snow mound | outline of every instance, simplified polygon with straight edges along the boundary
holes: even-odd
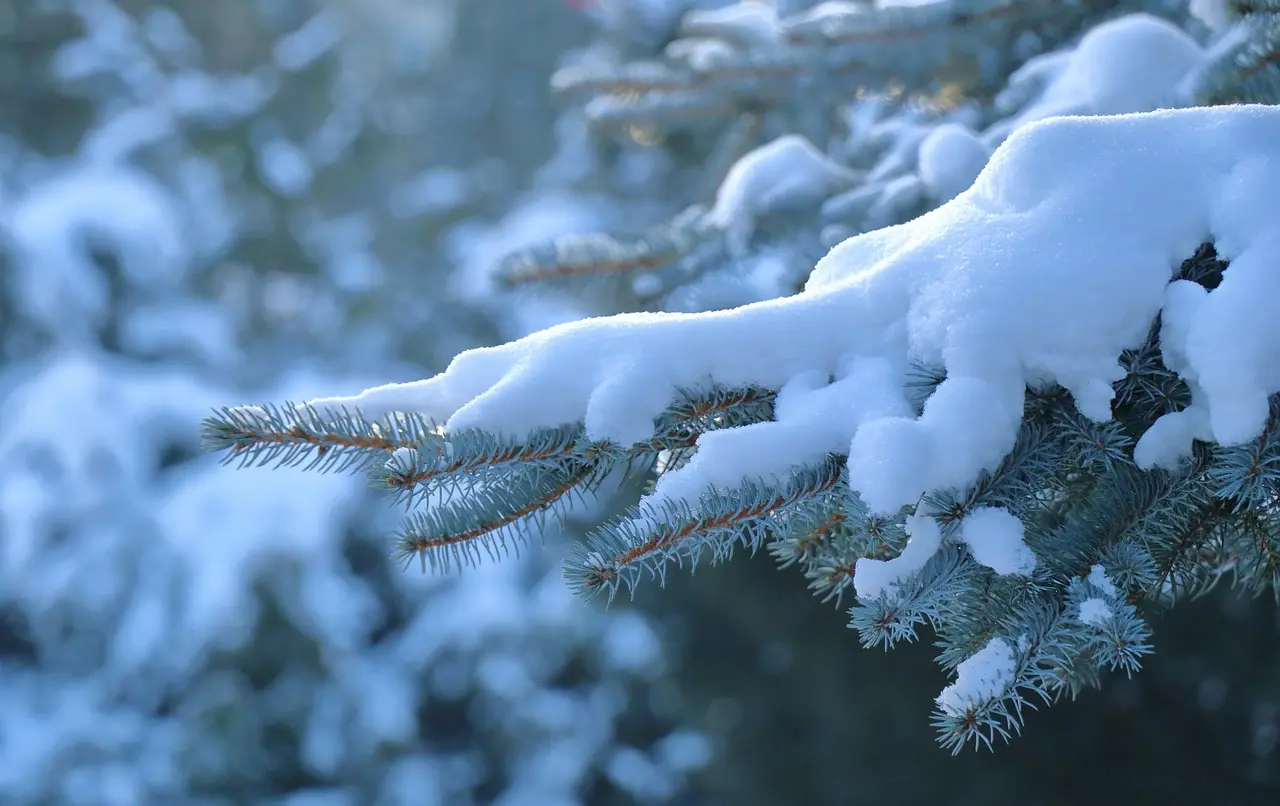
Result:
[[[951,716],[962,717],[971,709],[998,696],[1013,681],[1016,664],[1012,648],[1002,638],[995,638],[971,657],[959,664],[957,668],[957,679],[938,696],[937,702],[943,712]]]
[[[757,148],[735,162],[718,190],[714,207],[708,214],[709,223],[726,230],[730,247],[736,254],[745,255],[757,220],[762,215],[808,206],[816,206],[835,192],[856,183],[857,174],[833,161],[801,135],[785,135]]]
[[[1179,88],[1183,81],[1206,62],[1207,56],[1203,48],[1184,31],[1172,23],[1144,13],[1136,13],[1100,24],[1086,32],[1075,49],[1068,54],[1049,54],[1030,61],[1010,78],[1011,89],[1025,81],[1045,81],[1046,85],[1039,97],[1018,115],[992,128],[1000,136],[1032,122],[1054,116],[1079,115],[1106,115],[1139,112],[1180,105]]]
[[[920,145],[918,160],[921,179],[933,194],[943,201],[950,200],[969,187],[985,165],[990,156],[989,150],[969,127],[956,123],[944,123],[931,131]]]
[[[1003,508],[979,507],[971,511],[961,522],[960,537],[969,547],[975,560],[979,563],[1002,575],[1014,574],[1028,576],[1036,567],[1036,557],[1024,541],[1024,526],[1018,518]]]
[[[874,513],[893,513],[928,490],[970,484],[982,470],[994,468],[1016,441],[1026,383],[1052,381],[1069,390],[1082,414],[1099,422],[1111,418],[1112,383],[1123,377],[1119,354],[1144,342],[1176,269],[1203,242],[1212,240],[1231,265],[1221,285],[1185,312],[1177,347],[1197,385],[1191,409],[1205,413],[1214,440],[1231,445],[1257,436],[1266,421],[1269,394],[1280,390],[1280,334],[1271,311],[1280,294],[1280,235],[1272,212],[1280,207],[1280,108],[1235,106],[1044,120],[1017,131],[997,150],[972,187],[941,207],[911,222],[850,238],[819,261],[802,293],[729,310],[694,314],[639,313],[567,323],[508,344],[461,353],[442,374],[422,381],[378,387],[353,397],[318,399],[314,406],[357,406],[368,416],[409,409],[446,421],[449,428],[475,427],[518,436],[540,427],[584,421],[589,437],[629,444],[652,435],[655,417],[671,402],[674,389],[713,382],[733,386],[753,384],[782,389],[775,421],[707,433],[689,464],[664,476],[652,494],[657,499],[695,500],[709,485],[734,484],[746,477],[780,478],[830,452],[847,453],[851,484]],[[945,368],[948,374],[916,418],[904,388],[911,357]]]
[[[1081,622],[1094,626],[1103,626],[1115,615],[1111,606],[1105,599],[1093,597],[1082,602],[1078,609],[1078,617]]]

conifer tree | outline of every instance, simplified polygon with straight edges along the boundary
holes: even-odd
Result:
[[[1027,708],[1099,684],[1102,671],[1136,672],[1152,646],[1147,615],[1230,581],[1248,591],[1280,596],[1280,539],[1275,498],[1280,477],[1280,336],[1267,312],[1278,290],[1266,267],[1280,258],[1280,231],[1265,211],[1279,207],[1280,3],[1236,0],[1182,4],[940,0],[930,3],[827,3],[799,10],[747,2],[685,14],[676,37],[655,60],[584,59],[556,76],[555,89],[578,99],[597,137],[695,142],[713,193],[640,232],[571,236],[518,251],[498,271],[508,287],[603,283],[632,312],[562,325],[499,347],[463,352],[437,377],[302,403],[224,408],[205,423],[206,442],[233,461],[369,471],[376,484],[417,508],[396,540],[401,558],[445,572],[516,549],[579,497],[606,494],[631,473],[656,477],[641,502],[601,526],[566,559],[564,576],[577,591],[611,597],[669,569],[761,550],[802,573],[816,594],[845,606],[864,646],[892,647],[931,628],[952,681],[938,696],[933,719],[943,747],[988,746],[1019,731]]]

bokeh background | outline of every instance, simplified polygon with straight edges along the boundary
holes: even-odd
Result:
[[[813,600],[798,573],[777,573],[769,557],[741,558],[605,607],[575,600],[560,581],[559,562],[577,527],[545,534],[543,547],[442,580],[390,562],[386,538],[401,515],[359,477],[226,468],[199,450],[199,422],[213,406],[334,394],[435,373],[456,353],[604,309],[592,293],[503,294],[492,269],[504,252],[562,233],[606,229],[670,216],[702,153],[696,143],[593,138],[579,110],[555,103],[546,87],[556,66],[591,53],[652,54],[671,37],[675,19],[693,0],[0,0],[0,804],[372,806],[622,804],[1259,804],[1280,802],[1280,619],[1275,603],[1216,594],[1156,622],[1158,652],[1141,675],[1030,717],[1026,736],[994,752],[950,756],[937,747],[927,716],[943,680],[925,644],[885,654],[861,649],[840,610]],[[581,510],[582,529],[603,513]]]

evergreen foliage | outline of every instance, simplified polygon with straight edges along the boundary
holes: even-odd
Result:
[[[567,558],[563,574],[575,590],[608,598],[677,567],[724,561],[738,549],[767,550],[781,566],[799,569],[817,596],[850,607],[850,624],[866,647],[889,647],[933,631],[941,664],[956,680],[939,696],[933,720],[943,747],[989,746],[1020,731],[1027,709],[1099,685],[1103,671],[1136,672],[1151,649],[1150,612],[1205,593],[1225,579],[1249,592],[1280,597],[1280,397],[1272,396],[1265,430],[1247,443],[1225,446],[1201,439],[1180,466],[1154,469],[1134,458],[1137,443],[1161,418],[1188,408],[1193,390],[1165,361],[1157,318],[1144,345],[1123,353],[1109,422],[1085,418],[1066,389],[1048,384],[1028,386],[1018,440],[999,465],[965,487],[937,489],[897,513],[875,512],[850,489],[845,455],[831,454],[780,482],[747,478],[738,485],[708,489],[695,502],[647,499],[598,527]],[[633,308],[705,311],[795,292],[825,248],[845,237],[906,221],[954,196],[927,150],[950,143],[988,155],[1015,128],[1050,114],[1137,112],[1159,107],[1280,101],[1280,2],[1224,2],[1230,25],[1175,79],[1119,109],[1105,77],[1070,100],[1061,96],[1074,48],[1103,47],[1099,15],[1138,9],[1161,11],[1192,29],[1179,8],[1157,3],[1070,3],[1004,0],[941,0],[928,4],[868,9],[862,4],[830,2],[781,20],[765,5],[749,3],[686,15],[660,60],[578,64],[556,75],[556,90],[586,99],[584,117],[604,135],[620,132],[640,143],[687,136],[702,144],[717,193],[639,234],[574,236],[530,247],[503,260],[499,273],[507,286],[626,279],[618,294]],[[524,436],[445,426],[405,406],[380,416],[317,403],[222,409],[205,422],[206,443],[233,462],[367,471],[376,485],[426,507],[403,527],[395,552],[444,572],[513,550],[581,497],[594,496],[636,473],[660,477],[693,461],[702,434],[772,421],[779,388],[710,386],[683,389],[653,423],[653,436],[627,445],[589,437],[583,422],[545,428]],[[1035,560],[1014,571],[984,559],[963,531],[970,518],[1002,511],[1014,517]],[[1173,277],[1215,290],[1230,265],[1205,242]],[[916,415],[947,374],[923,362],[914,368]],[[1174,25],[1143,17],[1137,25],[1185,53]],[[854,585],[859,569],[881,569],[900,563],[882,584]],[[929,542],[937,549],[915,564],[911,553]]]

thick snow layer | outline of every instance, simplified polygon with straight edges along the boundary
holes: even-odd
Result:
[[[994,638],[987,643],[985,647],[958,665],[956,680],[938,695],[937,702],[944,713],[956,717],[962,717],[971,709],[998,696],[1012,682],[1015,669],[1014,651],[1004,639]]]
[[[1192,326],[1208,297],[1208,291],[1198,284],[1188,281],[1176,281],[1167,285],[1162,313],[1160,338],[1162,358],[1167,367],[1181,376],[1191,390],[1193,405],[1181,411],[1169,413],[1156,420],[1135,446],[1134,457],[1136,464],[1145,469],[1157,467],[1174,470],[1191,455],[1193,439],[1208,440],[1213,438],[1207,411],[1202,404],[1203,392],[1196,372],[1188,357]]]
[[[1012,87],[1025,80],[1048,80],[1045,89],[1034,102],[1016,116],[993,127],[988,139],[1001,139],[1009,132],[1034,121],[1054,116],[1077,115],[1105,115],[1140,112],[1178,105],[1178,89],[1184,79],[1206,61],[1205,51],[1194,39],[1173,23],[1139,12],[1100,24],[1088,31],[1069,55],[1059,58],[1054,54],[1032,60],[1010,78]]]
[[[433,379],[370,389],[358,396],[315,400],[314,406],[356,406],[372,417],[393,409],[423,412],[456,428],[475,427],[521,436],[538,427],[582,421],[590,437],[630,444],[648,436],[676,389],[710,382],[783,388],[776,421],[706,434],[690,464],[661,478],[653,496],[691,500],[710,485],[732,484],[747,476],[780,477],[831,452],[847,453],[851,484],[874,512],[893,513],[931,489],[966,485],[999,462],[1015,442],[1027,382],[1052,381],[1067,388],[1082,413],[1098,422],[1111,418],[1112,383],[1124,376],[1119,354],[1144,342],[1176,267],[1203,242],[1212,239],[1231,266],[1222,284],[1190,313],[1183,352],[1202,392],[1192,405],[1206,413],[1214,440],[1228,445],[1257,436],[1267,417],[1269,393],[1280,391],[1280,336],[1271,309],[1280,295],[1280,234],[1273,217],[1280,204],[1280,108],[1236,106],[1042,121],[1019,130],[997,150],[972,187],[950,202],[911,222],[847,239],[818,263],[802,293],[729,310],[695,314],[627,314],[560,325],[505,345],[465,352]],[[946,368],[948,375],[916,418],[903,387],[911,357]]]
[[[1015,574],[1026,576],[1036,568],[1036,557],[1024,541],[1024,527],[1021,521],[1005,509],[984,507],[975,509],[962,520],[960,527],[960,537],[968,546],[975,560],[1002,575]]]
[[[959,123],[946,123],[937,127],[927,135],[921,144],[918,158],[920,177],[935,197],[943,201],[950,200],[969,187],[990,158],[990,152],[971,129]]]

